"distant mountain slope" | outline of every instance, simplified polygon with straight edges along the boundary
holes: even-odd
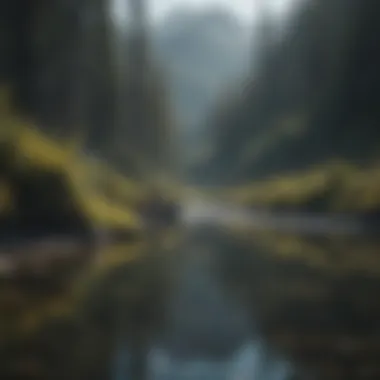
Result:
[[[226,10],[215,8],[211,8],[200,11],[188,9],[176,9],[155,29],[155,44],[159,60],[166,69],[171,88],[172,99],[180,124],[189,131],[203,122],[208,110],[215,101],[221,90],[241,76],[248,61],[249,47],[249,30],[244,26],[240,24],[239,20]]]
[[[194,176],[203,182],[244,186],[248,183],[252,186],[260,180],[260,186],[268,180],[275,188],[279,183],[272,179],[289,178],[288,187],[300,187],[303,182],[295,179],[306,178],[317,167],[323,167],[327,177],[337,178],[328,183],[338,183],[342,177],[335,164],[331,170],[329,163],[339,161],[340,168],[355,167],[351,172],[352,178],[367,184],[366,192],[375,184],[380,175],[380,170],[373,169],[379,157],[380,137],[379,123],[380,119],[380,76],[379,72],[380,54],[376,46],[380,35],[378,19],[380,4],[374,0],[311,0],[304,3],[294,15],[286,32],[280,41],[263,44],[262,61],[241,95],[228,107],[222,104],[213,122],[214,156],[199,165]],[[362,179],[362,170],[371,174],[371,181]],[[360,199],[363,193],[358,191],[356,196]],[[380,207],[380,196],[376,204]],[[309,202],[306,195],[304,203]]]

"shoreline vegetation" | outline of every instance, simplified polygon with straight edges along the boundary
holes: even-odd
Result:
[[[250,208],[258,208],[278,211],[315,212],[359,215],[377,215],[380,211],[380,162],[363,167],[342,161],[338,161],[316,166],[309,170],[291,173],[287,175],[274,176],[266,180],[257,181],[243,185],[215,191],[224,199]]]

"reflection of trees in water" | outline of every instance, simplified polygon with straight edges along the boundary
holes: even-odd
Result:
[[[263,379],[268,380],[272,379],[285,380],[289,379],[292,372],[290,364],[282,360],[278,360],[272,352],[269,352],[267,347],[259,340],[246,345],[236,354],[231,364],[230,377],[233,380]]]
[[[167,333],[164,340],[167,347],[171,354],[177,358],[200,358],[207,357],[219,360],[230,355],[246,338],[248,333],[244,313],[234,302],[224,295],[217,278],[214,273],[215,248],[212,232],[205,228],[199,228],[195,231],[191,231],[178,249],[178,265],[176,269],[176,279],[174,293],[169,303],[167,326]]]
[[[345,257],[355,250],[359,262],[362,254],[371,256],[370,267],[375,267],[378,262],[374,243],[353,239],[302,238],[270,235],[250,235],[250,239],[215,229],[201,228],[189,235],[175,251],[175,260],[169,265],[169,252],[156,252],[150,256],[138,255],[139,259],[115,263],[106,270],[100,270],[87,285],[89,290],[79,308],[68,317],[57,316],[49,321],[33,336],[14,346],[2,360],[14,359],[11,365],[18,366],[27,374],[24,378],[55,379],[103,379],[109,377],[115,361],[115,350],[121,346],[127,348],[138,364],[138,370],[144,369],[148,355],[152,359],[154,342],[162,343],[169,355],[155,355],[153,359],[160,362],[164,372],[183,359],[170,357],[172,350],[192,340],[207,340],[210,351],[216,345],[228,353],[211,362],[222,361],[241,345],[257,335],[263,340],[235,353],[233,364],[227,371],[251,372],[243,363],[251,361],[264,379],[281,379],[291,375],[285,362],[275,360],[279,356],[294,361],[298,366],[315,369],[317,378],[338,378],[346,373],[360,374],[362,370],[373,374],[366,377],[375,379],[379,369],[376,360],[380,347],[377,334],[380,308],[376,299],[380,286],[376,271],[369,272],[362,266],[346,265]],[[211,367],[186,368],[194,373],[211,372]],[[178,335],[174,343],[165,335],[168,331]],[[169,295],[172,290],[175,294],[173,304]],[[168,313],[177,315],[172,319],[167,317]],[[202,352],[202,358],[207,357],[207,352]],[[323,261],[316,261],[322,255]]]
[[[246,306],[235,299],[234,294],[226,293],[217,269],[226,243],[232,240],[216,229],[204,226],[192,229],[179,249],[178,265],[176,273],[178,279],[175,283],[175,293],[169,305],[167,327],[163,335],[163,345],[165,349],[153,356],[151,363],[153,379],[218,379],[269,378],[286,379],[290,372],[285,363],[276,360],[276,356],[256,339],[250,328],[246,313]],[[228,253],[234,255],[233,250]],[[253,343],[248,342],[253,338]]]
[[[115,351],[123,347],[129,350],[129,369],[132,373],[134,378],[144,378],[147,357],[150,347],[158,332],[163,321],[163,309],[170,280],[170,275],[167,271],[167,257],[160,255],[158,247],[156,252],[151,252],[148,256],[137,261],[123,266],[117,266],[93,287],[88,302],[84,307],[87,317],[87,323],[93,324],[104,336],[112,338],[106,346],[110,355],[106,361],[108,366],[108,375],[114,371],[110,366],[114,359]],[[90,364],[90,369],[96,373],[96,365]]]
[[[337,378],[353,372],[358,379],[366,370],[370,379],[375,379],[380,371],[375,359],[380,351],[377,334],[379,328],[380,306],[377,300],[377,295],[380,288],[380,280],[377,274],[380,262],[377,242],[362,241],[358,239],[304,239],[292,237],[294,245],[286,250],[286,255],[281,250],[285,237],[272,235],[260,241],[260,236],[248,240],[232,239],[226,244],[219,265],[220,274],[224,280],[227,291],[239,297],[249,310],[252,318],[267,341],[294,361],[300,368],[305,367],[314,371],[317,378]],[[356,254],[359,265],[361,261],[361,254],[371,257],[370,265],[365,268],[361,265],[355,267],[354,262],[346,266],[345,256],[347,252]],[[321,254],[321,262],[315,259]],[[300,246],[304,250],[300,256]],[[314,256],[314,261],[308,256]]]
[[[7,321],[5,326],[1,328],[0,363],[0,377],[5,379],[17,376],[26,379],[82,379],[109,379],[116,344],[121,337],[133,348],[136,354],[138,349],[145,350],[148,341],[159,328],[167,283],[170,278],[165,272],[166,259],[157,252],[157,256],[145,255],[142,251],[135,258],[127,247],[123,253],[116,252],[119,256],[105,257],[105,262],[96,266],[90,273],[80,273],[79,283],[72,292],[67,290],[74,285],[66,283],[63,290],[55,290],[37,279],[35,288],[27,285],[22,289],[19,282],[1,282],[0,299],[1,305],[9,316],[1,315],[1,321]]]

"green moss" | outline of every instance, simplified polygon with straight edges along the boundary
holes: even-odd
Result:
[[[307,171],[297,172],[270,178],[270,179],[223,191],[223,196],[227,199],[247,206],[286,207],[292,209],[310,209],[324,211],[359,212],[370,211],[380,208],[380,167],[376,162],[372,166],[360,167],[343,162],[336,161],[321,165]]]
[[[14,119],[11,123],[14,127],[11,134],[4,140],[1,147],[3,160],[7,167],[7,173],[2,173],[8,178],[2,178],[7,182],[7,186],[18,186],[11,182],[15,180],[19,184],[28,182],[36,191],[33,195],[34,199],[29,203],[34,205],[45,204],[50,197],[52,190],[48,183],[55,187],[55,194],[57,198],[60,194],[64,199],[56,199],[56,205],[51,207],[51,213],[56,212],[59,204],[70,204],[76,211],[76,215],[80,215],[90,223],[97,226],[110,227],[139,228],[138,219],[133,210],[135,206],[144,194],[142,186],[122,176],[100,163],[96,165],[88,163],[85,158],[81,156],[74,143],[60,144],[44,135],[30,124]],[[43,179],[55,178],[55,183],[47,182]],[[21,189],[13,189],[17,192]],[[57,193],[57,189],[63,190]]]

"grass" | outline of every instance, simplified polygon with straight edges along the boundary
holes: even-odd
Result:
[[[24,173],[33,179],[33,173],[39,174],[43,173],[56,173],[65,187],[70,189],[70,201],[89,222],[97,226],[139,228],[139,222],[134,210],[135,205],[145,196],[145,190],[143,185],[121,175],[111,168],[101,162],[93,163],[81,154],[78,144],[73,140],[61,141],[55,140],[45,135],[36,128],[32,122],[18,117],[12,110],[10,104],[10,93],[3,87],[0,91],[0,131],[2,162],[14,173]],[[7,178],[2,178],[0,189],[0,210],[3,216],[11,200],[12,183],[7,182]],[[40,199],[44,199],[44,189],[41,189]]]
[[[80,157],[78,152],[71,150],[70,146],[62,147],[30,128],[24,130],[19,134],[16,143],[16,149],[20,157],[24,160],[22,164],[29,167],[31,171],[49,170],[59,172],[70,187],[73,200],[92,223],[103,226],[115,226],[137,227],[138,222],[132,210],[133,205],[142,193],[137,184],[122,177],[104,165],[89,165],[84,157]],[[106,191],[107,186],[112,191]]]
[[[321,211],[332,212],[367,212],[380,209],[380,163],[376,162],[366,167],[361,167],[343,162],[336,161],[320,165],[306,171],[273,177],[267,180],[256,182],[239,187],[219,191],[224,198],[249,207],[285,208],[301,210],[317,206]]]

